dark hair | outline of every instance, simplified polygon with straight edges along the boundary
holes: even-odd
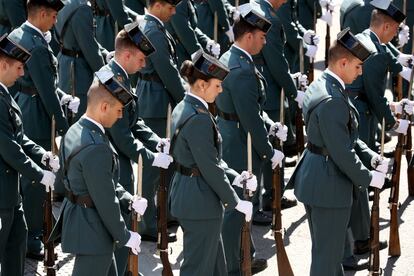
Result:
[[[127,32],[123,29],[117,34],[117,35],[115,39],[115,50],[117,51],[121,51],[127,49],[135,48],[138,49],[138,48],[134,42],[130,39]]]
[[[4,60],[5,61],[10,65],[17,61],[19,61],[19,60],[12,58],[1,51],[0,52],[0,60]]]
[[[248,23],[240,16],[238,20],[235,21],[233,29],[234,36],[236,41],[240,38],[246,33],[253,32],[260,29],[257,28]]]
[[[346,58],[350,60],[358,57],[355,57],[352,53],[336,40],[335,40],[329,49],[328,55],[328,59],[330,64],[335,62],[342,58]]]
[[[370,25],[370,26],[375,27],[377,27],[383,24],[387,23],[396,22],[392,17],[382,12],[377,9],[374,9],[371,14]]]
[[[197,81],[195,80],[201,79],[207,81],[213,78],[212,76],[207,76],[203,74],[197,69],[195,67],[191,60],[185,60],[182,64],[180,69],[180,73],[183,78],[191,85],[192,85]]]
[[[146,6],[149,7],[153,6],[156,2],[165,2],[161,0],[146,0]]]

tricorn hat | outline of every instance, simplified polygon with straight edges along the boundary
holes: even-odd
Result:
[[[400,23],[405,20],[406,16],[400,9],[389,0],[374,0],[369,3],[373,6],[379,11],[389,16],[395,20],[396,22]]]
[[[229,72],[228,68],[217,59],[204,52],[200,49],[195,55],[192,61],[194,66],[198,72],[202,75],[206,77],[205,79],[215,78],[220,80],[223,81],[228,74]]]
[[[339,33],[337,37],[337,41],[348,50],[356,57],[360,59],[361,61],[365,61],[372,53],[354,36],[350,30],[350,28],[348,27]]]
[[[252,3],[247,3],[242,5],[238,8],[240,12],[240,17],[249,24],[261,30],[266,33],[268,32],[272,24],[265,16],[263,12],[260,8],[260,6],[251,2]]]
[[[23,62],[21,63],[26,63],[27,61],[31,56],[31,54],[24,48],[18,44],[14,42],[7,37],[7,33],[0,37],[0,51],[9,57],[17,60]]]
[[[145,56],[149,56],[151,54],[155,52],[155,48],[147,37],[142,31],[139,27],[139,23],[137,22],[132,22],[134,23],[125,24],[124,29],[127,33],[129,37],[135,44],[144,54]]]
[[[57,11],[58,11],[64,7],[64,3],[60,0],[28,0],[28,3],[31,3],[39,5],[48,7],[53,9]]]
[[[133,99],[133,95],[129,92],[127,88],[125,88],[123,84],[118,81],[111,70],[100,70],[102,71],[95,72],[95,75],[101,84],[117,99],[121,102],[124,106],[129,104]]]

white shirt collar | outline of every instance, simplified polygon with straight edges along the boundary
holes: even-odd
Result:
[[[197,99],[203,103],[203,104],[206,108],[207,109],[208,109],[208,105],[206,101],[200,97],[194,94],[190,91],[189,92],[188,90],[187,95],[189,95]]]
[[[266,2],[273,8],[274,8],[273,4],[267,0],[264,1]]]
[[[341,85],[344,90],[345,88],[345,84],[343,80],[337,75],[329,69],[327,69],[329,68],[325,69],[325,72],[335,78]]]
[[[152,14],[146,10],[146,14],[147,14],[153,17],[158,21],[159,21],[162,26],[164,26],[164,23],[156,16]]]
[[[0,81],[0,85],[9,93],[7,86],[5,85],[1,82]]]
[[[117,62],[115,58],[113,58],[113,62],[114,62],[122,69],[126,76],[129,76],[125,69],[121,66],[121,64]]]
[[[105,130],[103,126],[101,124],[89,117],[88,117],[85,113],[82,117],[88,120],[98,126],[105,135]]]
[[[240,50],[246,54],[250,59],[252,61],[253,61],[252,56],[245,50],[241,48],[235,44],[233,44],[233,48],[234,47]]]
[[[44,38],[44,35],[42,31],[27,20],[26,20],[25,24],[29,26],[30,27],[35,30]]]

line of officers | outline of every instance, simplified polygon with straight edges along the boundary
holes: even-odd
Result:
[[[141,240],[157,241],[155,194],[159,180],[159,167],[175,171],[170,184],[169,203],[172,220],[178,221],[184,232],[184,261],[180,269],[182,275],[240,275],[240,230],[245,219],[261,225],[271,224],[271,170],[283,165],[285,155],[295,153],[295,135],[291,117],[296,108],[303,108],[309,143],[289,185],[295,189],[295,194],[306,206],[313,242],[311,275],[343,275],[343,269],[361,269],[367,266],[356,261],[354,254],[367,253],[369,237],[368,185],[382,188],[389,161],[378,157],[375,141],[376,125],[385,116],[387,129],[406,134],[409,121],[395,118],[394,114],[413,111],[413,102],[406,100],[388,103],[384,96],[387,74],[391,72],[410,79],[412,56],[404,54],[389,43],[398,32],[399,43],[408,42],[410,33],[404,27],[397,29],[405,16],[397,6],[386,0],[378,0],[346,6],[349,1],[344,1],[341,7],[341,25],[346,27],[353,11],[369,9],[370,21],[356,37],[346,29],[330,49],[328,70],[304,93],[307,82],[306,75],[297,72],[303,62],[307,71],[309,58],[315,58],[320,38],[313,30],[315,15],[330,24],[335,6],[329,1],[306,3],[282,0],[259,0],[236,8],[225,1],[179,1],[149,0],[144,13],[141,1],[129,1],[130,9],[120,1],[48,0],[29,0],[22,8],[27,11],[27,20],[16,26],[7,18],[19,19],[8,8],[18,9],[17,1],[0,1],[3,32],[12,32],[0,38],[1,123],[1,146],[0,255],[2,275],[23,275],[25,255],[42,259],[42,206],[46,190],[50,188],[65,196],[57,225],[61,225],[62,250],[76,255],[73,275],[125,275],[128,248],[138,253]],[[139,154],[144,158],[143,198],[134,197],[132,162],[137,162]],[[52,115],[56,121],[56,133],[64,137],[58,158],[49,152]],[[137,233],[129,231],[131,208],[144,216]],[[256,258],[252,239],[252,274],[267,268],[266,260]],[[252,172],[247,172],[247,132],[252,136]],[[256,192],[250,202],[241,199],[243,183],[252,191],[265,191],[260,195]],[[173,106],[171,133],[166,133],[168,104]],[[284,152],[273,149],[269,138],[284,141]],[[210,115],[207,104],[216,101],[218,117]],[[295,200],[282,198],[284,207],[296,206]],[[279,118],[280,104],[286,108],[285,118]],[[298,56],[298,47],[303,47],[306,58]],[[52,48],[55,43],[59,52],[56,59]],[[283,88],[286,97],[281,104],[280,93]],[[264,187],[256,188],[263,178]],[[177,240],[171,233],[169,241]]]

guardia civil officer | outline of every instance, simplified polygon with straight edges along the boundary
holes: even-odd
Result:
[[[221,232],[223,221],[224,210],[235,209],[244,214],[246,221],[251,220],[252,206],[250,202],[239,199],[232,185],[242,187],[241,182],[245,179],[247,188],[252,191],[256,190],[257,184],[256,178],[245,171],[240,175],[226,165],[221,156],[221,136],[214,118],[208,111],[208,103],[212,103],[216,97],[222,90],[221,83],[228,73],[228,69],[216,59],[199,50],[192,61],[186,60],[181,67],[181,74],[189,82],[190,88],[183,100],[176,107],[173,112],[171,133],[172,137],[170,151],[175,160],[176,172],[172,181],[170,196],[170,206],[172,215],[178,218],[184,234],[183,263],[180,269],[180,275],[197,275],[201,276],[214,275],[227,275]]]
[[[59,167],[58,159],[32,141],[25,135],[21,110],[8,91],[8,87],[12,86],[18,78],[24,75],[24,65],[30,57],[30,53],[25,49],[8,38],[6,33],[0,39],[0,165],[0,226],[0,274],[7,275],[23,276],[25,260],[27,237],[27,227],[22,205],[22,199],[20,191],[20,174],[37,184],[39,189],[53,189],[55,177],[53,173],[40,167],[39,164],[49,160],[49,164],[55,172]]]
[[[133,22],[137,17],[138,14],[130,9],[124,5],[124,1],[118,1],[96,0],[97,1],[92,1],[93,5],[94,13],[96,21],[96,38],[103,47],[109,51],[113,51],[115,38],[119,30],[121,30],[125,24]]]
[[[299,201],[304,203],[308,219],[312,242],[312,260],[310,272],[311,276],[321,276],[344,275],[341,263],[344,250],[344,243],[350,216],[354,192],[358,193],[370,186],[381,188],[384,183],[385,174],[381,170],[380,161],[376,171],[363,165],[363,161],[370,165],[370,160],[378,155],[367,147],[358,137],[358,127],[359,115],[345,91],[345,85],[355,80],[362,72],[362,62],[369,58],[371,52],[348,30],[343,30],[329,49],[329,66],[320,77],[309,86],[304,101],[303,112],[307,128],[308,142],[306,149],[288,184],[294,186],[294,192]]]
[[[198,17],[193,2],[189,0],[184,0],[176,5],[176,12],[165,26],[175,40],[178,60],[178,66],[179,68],[183,61],[191,59],[191,56],[201,49],[204,49],[208,52],[217,57],[220,55],[220,45],[201,31],[197,26],[198,22]]]
[[[172,161],[171,157],[164,153],[158,153],[157,148],[162,142],[165,147],[169,146],[169,140],[162,139],[152,131],[138,115],[138,105],[135,90],[131,88],[129,75],[134,74],[145,65],[145,58],[155,53],[155,49],[148,39],[139,28],[137,21],[126,25],[118,34],[115,41],[115,51],[114,58],[110,60],[108,64],[101,69],[101,71],[110,70],[115,76],[133,95],[133,99],[129,105],[124,108],[123,117],[116,122],[112,127],[108,129],[108,135],[119,156],[120,174],[119,182],[128,192],[133,193],[135,180],[131,161],[136,163],[140,154],[143,158],[143,162],[145,169],[143,172],[143,197],[149,198],[150,205],[154,205],[154,179],[158,178],[150,173],[158,170],[151,170],[149,173],[146,165],[167,168]],[[124,247],[115,251],[116,260],[118,271],[118,275],[124,275],[127,263],[128,249]],[[148,240],[149,238],[156,237],[156,229],[146,230],[145,226],[142,225],[141,235],[143,240]],[[156,215],[156,213],[146,212],[143,220],[150,216],[150,222]],[[130,216],[127,214],[123,214],[127,226],[130,226]],[[149,192],[150,196],[146,196]]]
[[[84,0],[68,0],[59,12],[55,26],[60,39],[61,45],[60,52],[58,56],[59,72],[59,88],[70,94],[74,93],[80,100],[78,112],[74,116],[70,115],[70,123],[74,122],[85,113],[87,102],[87,92],[92,82],[94,72],[98,71],[104,64],[104,58],[108,52],[96,41],[95,36],[93,22],[93,10],[88,1]]]
[[[26,8],[26,0],[0,0],[0,35],[8,33],[13,29],[18,27],[25,21],[27,17]]]
[[[79,99],[66,94],[57,87],[57,61],[47,41],[46,33],[50,30],[56,21],[57,13],[64,5],[60,0],[29,0],[27,4],[28,20],[19,27],[9,34],[9,38],[30,51],[32,57],[25,65],[25,75],[17,81],[17,88],[16,101],[21,109],[23,121],[25,125],[25,134],[31,139],[46,149],[50,149],[51,144],[50,137],[52,115],[55,119],[57,134],[62,135],[68,130],[68,122],[60,104],[68,104],[68,108],[76,113],[79,105]],[[21,182],[23,198],[23,205],[26,211],[26,218],[29,230],[28,245],[28,256],[41,260],[43,259],[41,239],[43,220],[42,214],[45,191],[38,186],[33,184],[31,179],[22,178]]]
[[[133,253],[137,254],[140,250],[141,238],[139,234],[128,230],[120,211],[128,213],[131,208],[141,215],[144,213],[147,203],[146,199],[134,197],[123,188],[118,182],[118,176],[119,166],[118,155],[106,135],[105,128],[109,128],[119,119],[123,117],[123,108],[133,100],[133,96],[116,78],[112,71],[99,71],[88,92],[88,105],[85,115],[70,127],[62,142],[60,154],[64,176],[64,181],[66,192],[66,197],[62,204],[61,213],[57,223],[62,225],[62,251],[75,254],[75,262],[72,275],[117,275],[115,264],[114,249],[126,246],[131,248]]]
[[[252,159],[253,173],[257,176],[259,184],[263,165],[267,162],[271,162],[274,168],[280,163],[284,156],[282,152],[273,149],[268,139],[269,129],[276,128],[276,124],[267,115],[263,110],[266,99],[266,81],[260,72],[256,68],[251,56],[259,53],[265,42],[266,34],[272,26],[260,10],[257,10],[256,5],[245,4],[239,7],[241,14],[233,29],[236,41],[227,52],[219,59],[230,71],[227,77],[223,82],[223,92],[217,97],[216,102],[218,110],[218,124],[223,140],[223,158],[229,166],[239,172],[247,169],[247,144],[246,139],[248,131],[252,134],[253,154]],[[240,275],[240,238],[241,228],[244,221],[242,215],[234,209],[228,209],[225,213],[223,228],[223,240],[229,275]],[[258,272],[268,267],[265,259],[252,259],[252,272]],[[253,198],[254,213],[259,210],[258,197],[257,193]],[[285,138],[287,130],[279,128],[279,134]]]

